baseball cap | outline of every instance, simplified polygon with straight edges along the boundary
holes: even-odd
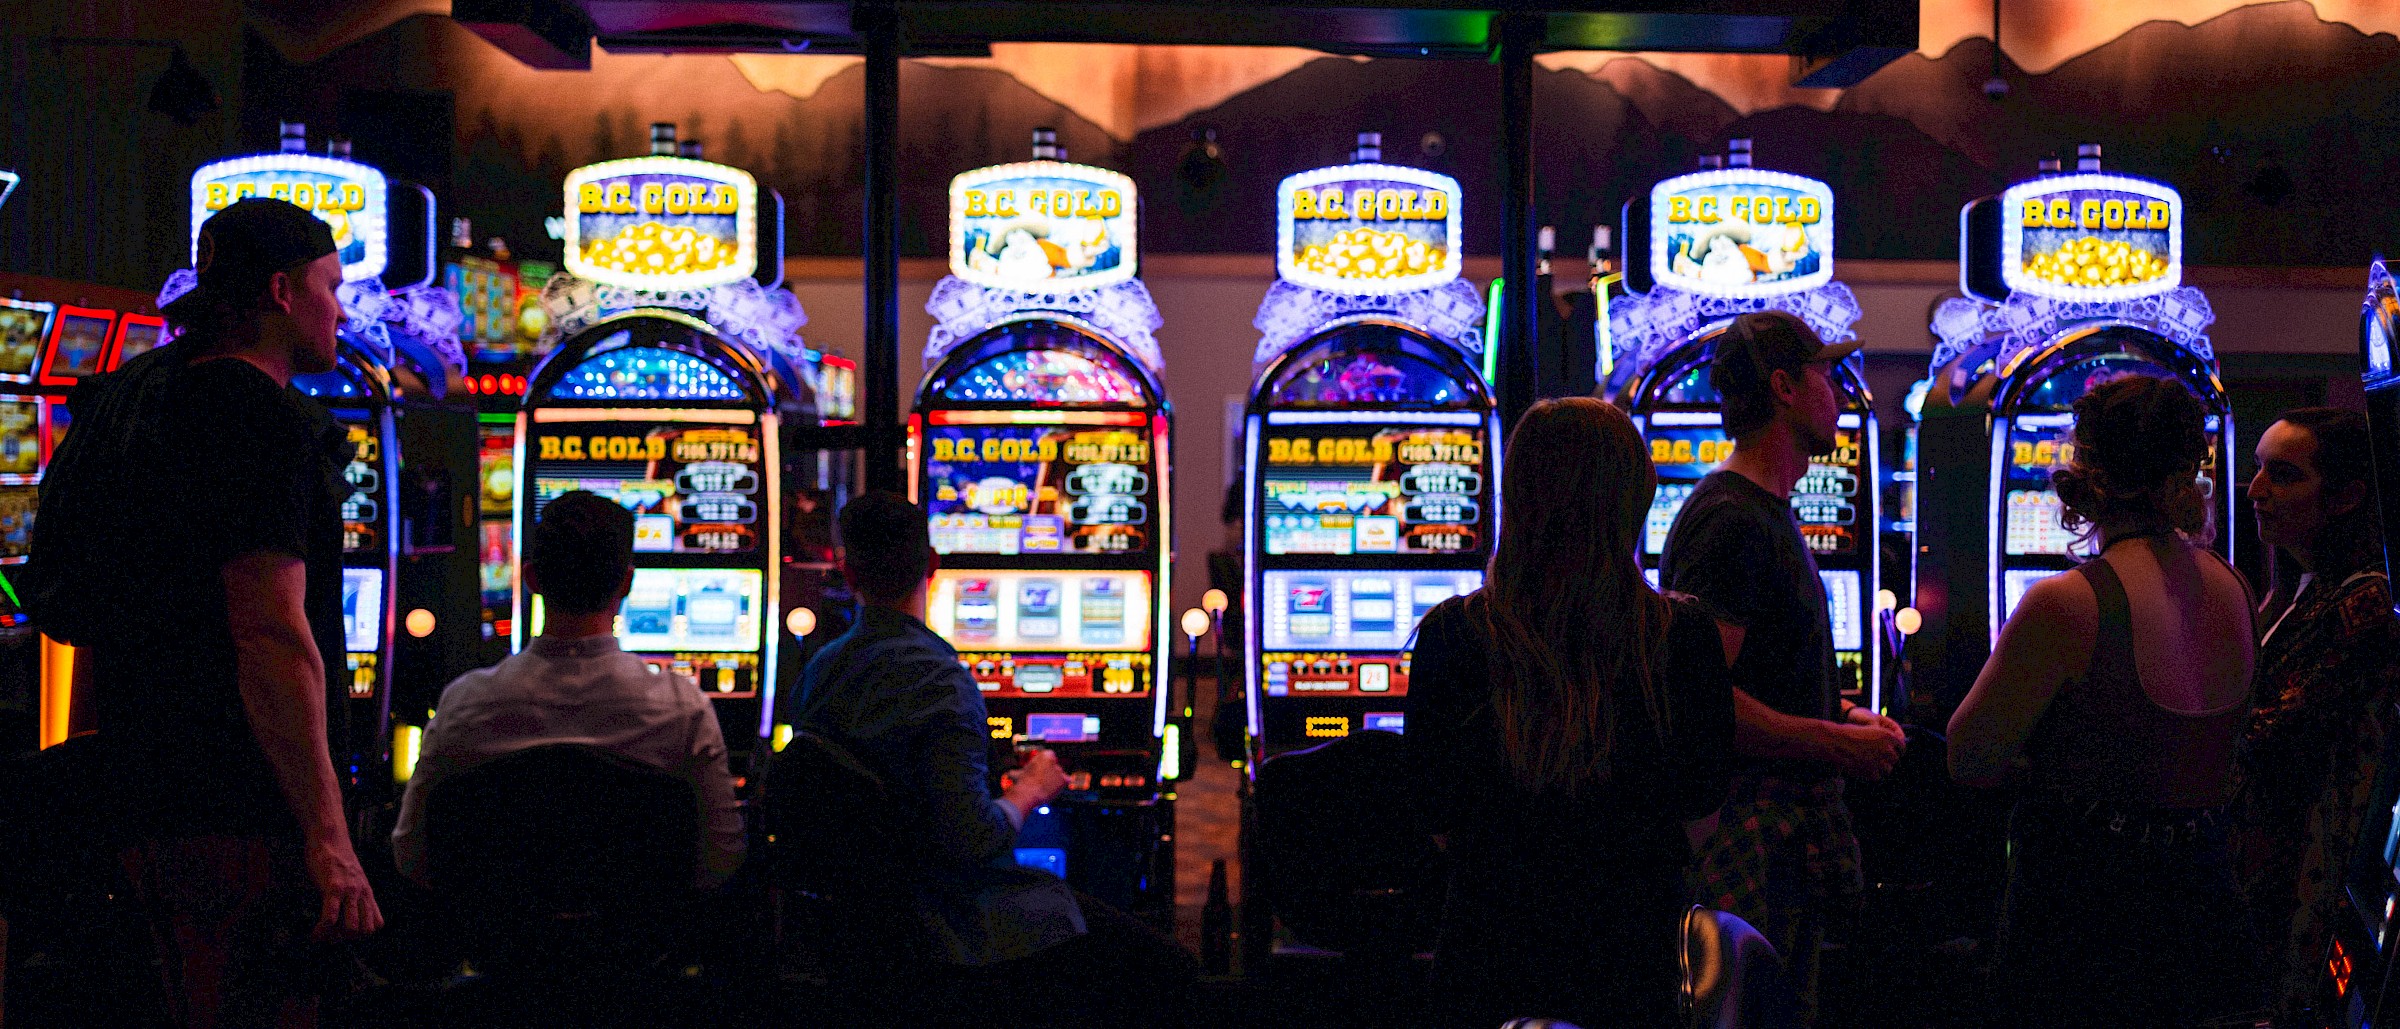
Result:
[[[202,224],[195,247],[194,264],[197,286],[166,306],[170,318],[214,300],[249,301],[263,291],[272,275],[337,251],[330,225],[290,202],[271,198],[249,197],[225,207]]]
[[[1861,343],[1856,338],[1828,345],[1803,319],[1784,311],[1758,311],[1738,316],[1716,339],[1710,378],[1725,401],[1729,430],[1738,435],[1754,425],[1734,425],[1736,421],[1751,423],[1772,415],[1772,403],[1764,401],[1771,373],[1777,369],[1796,376],[1808,362],[1837,362],[1860,350]]]

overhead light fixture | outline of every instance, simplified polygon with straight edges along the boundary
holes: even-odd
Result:
[[[179,46],[173,50],[169,66],[152,87],[147,106],[150,111],[166,115],[183,126],[194,125],[201,117],[219,110],[221,103],[218,95],[208,80],[191,64],[185,51]]]

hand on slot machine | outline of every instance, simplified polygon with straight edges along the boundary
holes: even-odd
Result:
[[[1896,735],[1876,725],[1818,723],[1826,726],[1826,745],[1828,760],[1848,778],[1864,781],[1879,780],[1895,767],[1904,746],[1904,736]]]
[[[1003,799],[1023,810],[1030,810],[1055,798],[1066,787],[1067,779],[1055,753],[1047,748],[1021,748],[1019,764],[1007,777]]]

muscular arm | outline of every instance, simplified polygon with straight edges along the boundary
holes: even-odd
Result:
[[[2078,576],[2059,574],[2033,585],[2003,628],[1998,645],[1949,723],[1949,766],[1954,779],[1969,786],[1988,787],[2003,785],[2023,764],[2024,746],[2062,684],[2073,675],[2080,674],[2089,665],[2092,638],[2097,629],[2097,609],[2090,587]]]
[[[328,751],[325,668],[304,613],[305,565],[298,558],[276,551],[254,551],[234,557],[221,570],[231,636],[236,650],[237,685],[251,731],[274,772],[287,806],[302,829],[305,861],[326,898],[319,933],[365,934],[379,927],[382,921],[358,864],[345,823],[341,793]]]

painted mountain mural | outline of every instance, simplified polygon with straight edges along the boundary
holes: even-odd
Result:
[[[2040,75],[2017,69],[1976,36],[1935,57],[1908,55],[1852,89],[1746,113],[1690,79],[1635,57],[1537,73],[1537,205],[1566,253],[1581,254],[1592,225],[1615,222],[1622,202],[1739,136],[1754,138],[1758,165],[1828,179],[1839,195],[1837,249],[1844,258],[1954,258],[1959,205],[2031,172],[2037,159],[2098,141],[2111,169],[2164,179],[2185,193],[2188,260],[2205,264],[2353,265],[2400,237],[2400,135],[2387,130],[2400,84],[2400,39],[2324,20],[2303,0],[2239,7],[2197,26],[2149,21]],[[861,73],[853,63],[789,92],[763,87],[724,56],[599,56],[591,72],[531,72],[445,19],[419,15],[300,66],[254,36],[245,68],[245,96],[276,96],[279,110],[246,110],[245,136],[271,140],[277,117],[341,123],[370,161],[387,133],[361,121],[356,94],[405,87],[452,108],[449,153],[400,155],[483,235],[504,235],[525,254],[556,247],[541,230],[568,167],[641,151],[648,121],[672,121],[707,144],[707,157],[746,167],[785,196],[791,254],[859,254]],[[1346,159],[1357,131],[1382,132],[1385,160],[1439,170],[1462,180],[1469,250],[1496,252],[1496,69],[1483,62],[1312,59],[1177,120],[1117,135],[1002,70],[969,62],[907,62],[902,69],[902,220],[907,254],[939,254],[951,175],[977,165],[1023,159],[1032,127],[1055,126],[1074,159],[1125,169],[1143,190],[1143,246],[1153,253],[1262,252],[1272,248],[1272,186],[1286,174]],[[2010,89],[1994,101],[1981,88],[1996,73]]]

